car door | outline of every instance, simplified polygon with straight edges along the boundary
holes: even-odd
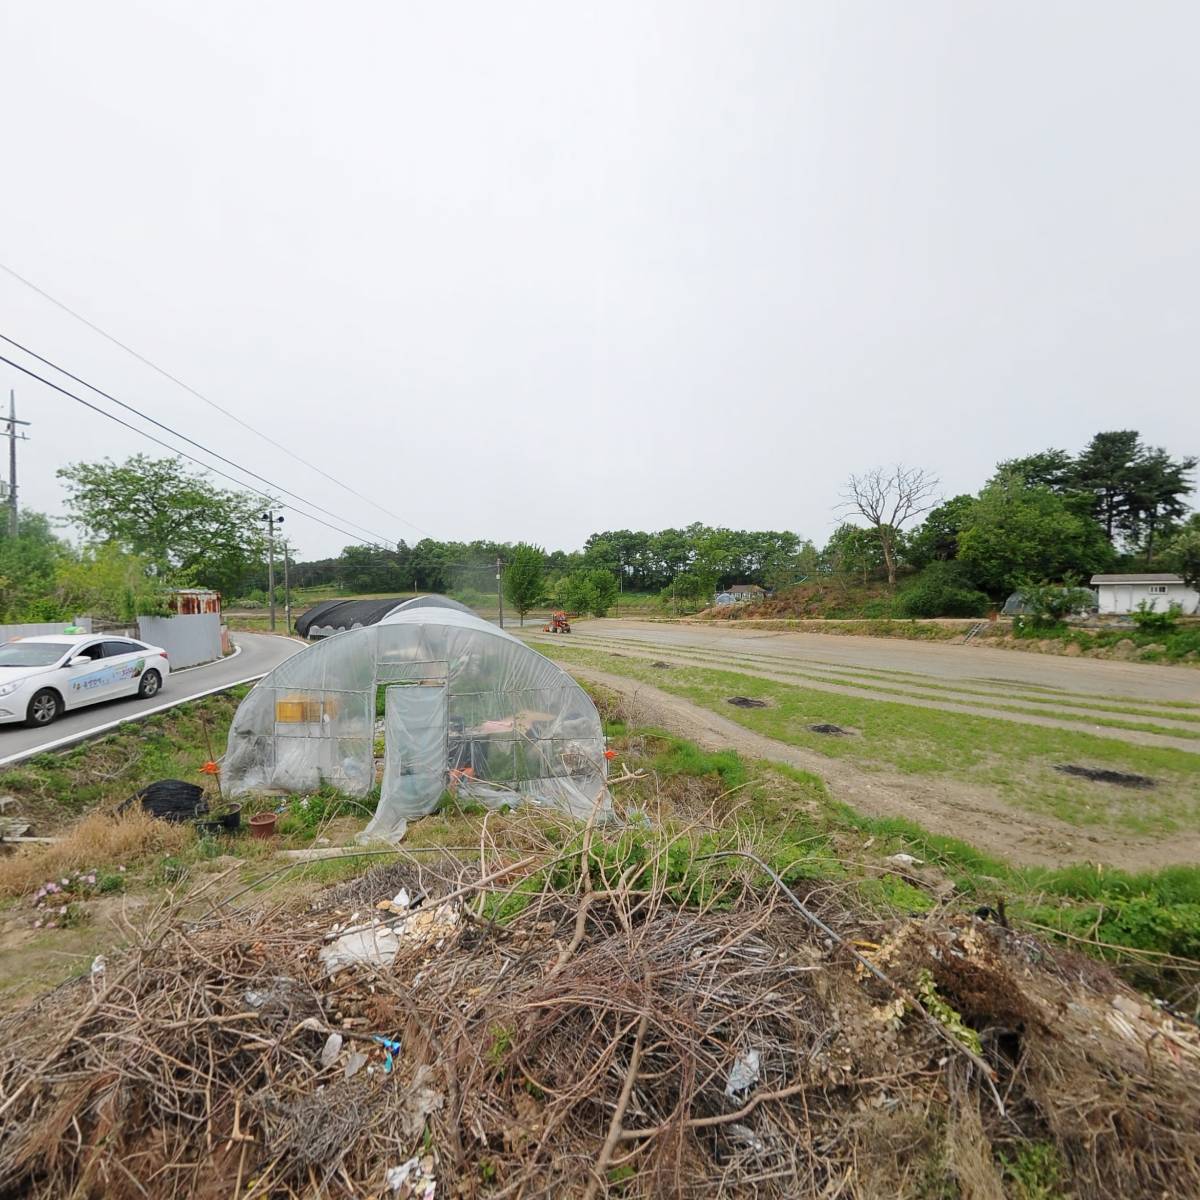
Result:
[[[113,679],[112,695],[131,695],[138,691],[141,676],[146,664],[146,652],[144,647],[125,639],[110,639],[104,641],[103,646],[105,666],[111,670]]]
[[[98,640],[76,646],[71,654],[64,669],[66,674],[63,691],[67,708],[73,708],[107,699],[116,694],[112,689],[112,681],[105,668],[103,641]],[[77,665],[72,665],[79,657],[89,661]]]

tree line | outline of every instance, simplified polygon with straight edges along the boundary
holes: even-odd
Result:
[[[546,550],[520,542],[423,540],[387,546],[348,544],[337,557],[289,562],[293,587],[330,586],[345,593],[453,592],[481,603],[496,593],[496,560],[517,595],[579,611],[605,611],[624,592],[659,594],[668,603],[693,607],[709,603],[714,592],[735,583],[755,583],[773,592],[811,581],[900,583],[910,615],[972,615],[1025,584],[1082,582],[1095,571],[1152,568],[1182,572],[1191,582],[1200,578],[1200,516],[1187,510],[1197,459],[1144,444],[1136,430],[1098,432],[1078,453],[1055,448],[1000,462],[978,492],[939,499],[939,480],[923,467],[879,468],[851,476],[839,507],[843,520],[823,546],[788,530],[737,530],[698,523],[655,531],[609,530],[592,533],[578,550]],[[16,537],[0,532],[0,620],[57,620],[85,611],[117,618],[161,610],[168,585],[216,588],[230,601],[260,593],[267,585],[264,501],[253,494],[219,487],[174,459],[135,455],[124,462],[73,463],[59,470],[70,521],[84,536],[71,544],[40,513],[24,513]],[[289,547],[280,540],[277,561]]]
[[[1145,446],[1136,430],[1098,432],[1078,454],[1055,448],[1000,462],[980,491],[934,503],[937,481],[922,471],[900,468],[852,478],[843,505],[865,524],[845,523],[836,530],[823,554],[829,571],[857,573],[865,580],[882,571],[894,585],[898,566],[919,574],[924,588],[907,592],[909,615],[974,615],[1011,592],[1048,583],[1084,584],[1093,572],[1159,569],[1178,572],[1195,582],[1200,551],[1200,517],[1187,511],[1197,457],[1172,457],[1164,448]],[[902,525],[916,514],[924,518],[907,531]]]

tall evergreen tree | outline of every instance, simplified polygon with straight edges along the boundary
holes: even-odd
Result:
[[[1135,497],[1139,483],[1143,451],[1137,430],[1121,430],[1097,433],[1076,460],[1072,483],[1093,497],[1093,514],[1103,527],[1110,544],[1121,530],[1127,527],[1136,506]]]
[[[1192,489],[1191,473],[1198,464],[1195,456],[1172,459],[1164,449],[1160,447],[1146,450],[1137,464],[1134,489],[1129,506],[1122,523],[1122,530],[1132,539],[1144,542],[1145,561],[1149,564],[1153,558],[1156,536],[1165,524],[1176,521],[1185,515],[1189,508],[1183,499]]]

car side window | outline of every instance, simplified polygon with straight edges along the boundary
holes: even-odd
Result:
[[[81,656],[95,660],[99,660],[104,656],[103,643],[97,642],[86,646],[78,648],[71,657]]]
[[[110,658],[124,655],[136,652],[140,648],[130,642],[117,640],[110,640],[103,643],[103,649],[104,657]]]

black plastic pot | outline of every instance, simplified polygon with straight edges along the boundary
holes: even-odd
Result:
[[[241,824],[241,804],[232,804],[216,812],[209,814],[208,818],[198,821],[198,827],[204,834],[229,834],[239,829]]]

